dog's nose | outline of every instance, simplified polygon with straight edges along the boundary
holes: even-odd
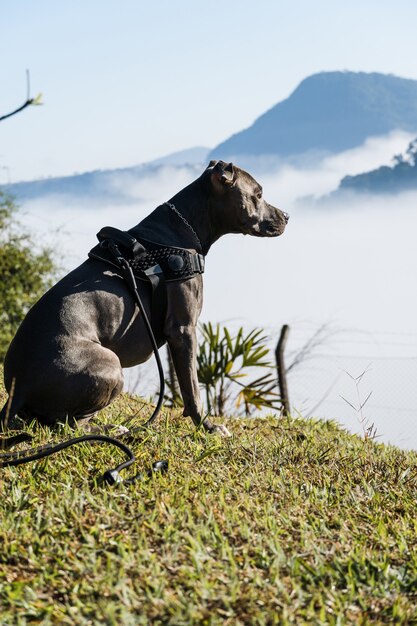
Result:
[[[283,215],[286,223],[288,223],[290,217],[288,213],[284,212],[283,211]]]

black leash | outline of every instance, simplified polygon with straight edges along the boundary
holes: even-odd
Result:
[[[145,473],[140,472],[131,478],[123,480],[120,475],[120,471],[130,466],[135,462],[136,458],[130,447],[119,439],[105,435],[95,434],[89,434],[73,438],[54,444],[53,443],[21,451],[0,454],[0,468],[14,466],[38,460],[47,457],[73,445],[85,442],[93,441],[104,442],[115,446],[125,453],[127,460],[111,470],[107,470],[99,479],[99,483],[105,482],[111,485],[123,483],[131,483],[151,476],[156,472],[165,473],[168,468],[168,462],[164,460],[155,462]],[[153,424],[159,414],[163,401],[165,390],[165,383],[163,369],[155,337],[138,291],[136,279],[129,261],[121,253],[116,241],[120,241],[126,246],[126,233],[113,229],[108,229],[110,232],[106,239],[107,246],[122,272],[125,279],[133,293],[134,297],[144,321],[150,339],[157,365],[158,370],[160,387],[158,400],[155,408],[151,416],[143,425],[131,430],[123,436],[130,443],[135,433],[144,430]],[[32,439],[28,433],[23,433],[9,440],[13,440],[12,445]],[[136,246],[142,245],[129,235],[128,244],[135,252]]]
[[[118,246],[113,240],[108,240],[108,247],[123,272],[124,277],[134,295],[136,302],[143,317],[153,350],[158,370],[160,387],[158,400],[155,408],[151,416],[143,425],[132,430],[125,435],[128,437],[132,434],[148,427],[154,423],[160,411],[163,401],[165,390],[165,382],[163,369],[156,340],[148,317],[145,310],[138,291],[136,279],[131,266],[127,259],[122,255]]]
[[[129,479],[123,480],[120,475],[120,471],[130,466],[135,462],[136,458],[131,449],[121,441],[115,438],[104,435],[96,434],[91,434],[69,439],[55,444],[52,443],[41,446],[32,448],[22,451],[5,453],[1,455],[0,467],[4,467],[15,466],[42,459],[58,452],[73,445],[90,441],[95,441],[108,443],[117,447],[126,454],[127,460],[120,464],[115,468],[107,471],[98,479],[98,483],[106,482],[111,485],[118,484],[122,482],[129,484],[138,480],[142,480],[145,476],[149,477],[155,472],[165,472],[168,468],[168,461],[158,461],[153,464],[151,469],[147,470],[145,474],[139,473]]]

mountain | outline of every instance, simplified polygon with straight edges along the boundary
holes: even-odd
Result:
[[[128,202],[132,200],[131,191],[132,185],[142,178],[157,173],[162,167],[171,167],[186,166],[200,170],[207,160],[210,149],[205,147],[195,147],[185,150],[179,151],[140,165],[108,170],[97,170],[69,176],[48,178],[32,181],[22,182],[0,186],[0,189],[11,193],[20,201],[34,200],[46,196],[70,196],[74,199],[87,198],[96,202],[100,202],[104,200],[112,202]]]
[[[315,74],[303,80],[291,95],[262,115],[248,128],[234,135],[214,148],[208,157],[229,160],[247,156],[271,155],[283,158],[308,152],[336,153],[361,145],[370,136],[384,135],[395,129],[417,132],[417,81],[378,73],[359,73],[338,71]]]
[[[251,127],[234,135],[213,149],[198,147],[174,153],[141,165],[111,170],[99,170],[64,177],[17,183],[2,187],[15,195],[20,202],[52,195],[59,195],[77,201],[82,197],[93,203],[109,202],[116,203],[129,203],[138,197],[132,192],[141,178],[155,174],[163,167],[187,167],[192,175],[198,175],[202,168],[212,157],[233,160],[240,165],[258,173],[275,165],[279,161],[297,160],[301,155],[316,159],[327,154],[338,153],[362,145],[368,137],[385,135],[394,130],[401,130],[417,134],[417,81],[379,73],[323,72],[309,77],[302,81],[290,96],[259,117]],[[404,184],[413,185],[415,170],[404,164],[394,171],[395,180],[399,182],[401,176]],[[377,175],[388,181],[392,168],[385,168]],[[342,186],[365,184],[344,179]]]
[[[381,167],[375,170],[354,176],[347,176],[343,178],[335,195],[348,192],[373,193],[396,193],[404,191],[417,189],[417,138],[414,141],[410,143],[406,152],[404,155],[396,155],[393,159],[393,165]]]

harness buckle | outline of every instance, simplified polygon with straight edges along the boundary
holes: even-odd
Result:
[[[190,258],[191,260],[192,269],[199,273],[204,273],[205,265],[205,256],[199,253],[195,253],[197,254],[192,254]]]
[[[119,266],[124,267],[126,260],[121,253],[121,252],[118,246],[113,240],[109,239],[110,240],[107,240],[106,244],[108,248],[117,262],[118,262]]]
[[[204,255],[200,254],[197,255],[200,268],[201,273],[204,273],[205,267],[205,259]]]

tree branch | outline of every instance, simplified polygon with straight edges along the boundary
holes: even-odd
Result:
[[[30,98],[30,77],[29,72],[30,71],[26,70],[27,84],[27,96],[26,100],[23,105],[22,105],[13,111],[0,117],[0,122],[18,113],[26,108],[31,105],[37,105],[35,106],[41,105],[41,98],[42,94],[38,94],[35,98]]]

